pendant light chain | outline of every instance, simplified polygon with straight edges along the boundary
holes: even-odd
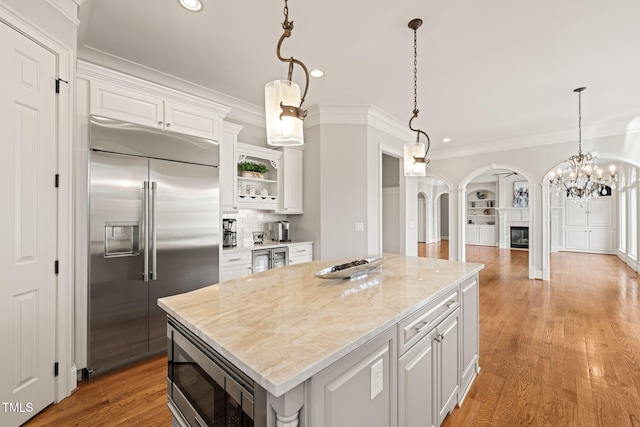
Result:
[[[581,143],[581,119],[582,121],[581,112],[581,95],[582,91],[578,91],[579,103],[579,149],[578,154],[580,155],[582,154]]]
[[[416,114],[418,113],[417,104],[417,29],[418,28],[414,29],[414,109],[413,113]]]

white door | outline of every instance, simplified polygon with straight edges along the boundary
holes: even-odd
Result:
[[[0,326],[3,350],[0,354],[0,398],[3,403],[1,419],[2,425],[11,426],[21,424],[54,401],[55,324],[56,278],[54,269],[57,237],[57,195],[55,181],[57,151],[55,118],[56,114],[55,82],[56,58],[54,54],[9,27],[0,21],[0,140],[2,144],[2,157],[0,161],[0,195],[2,202],[0,213]]]

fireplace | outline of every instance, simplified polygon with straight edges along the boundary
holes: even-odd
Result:
[[[510,237],[511,235],[510,244],[511,248],[519,248],[528,249],[529,245],[529,227],[513,226],[510,229]]]

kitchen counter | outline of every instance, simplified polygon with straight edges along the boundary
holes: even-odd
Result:
[[[233,248],[223,248],[223,253],[243,252],[268,248],[287,246],[293,246],[301,244],[313,244],[313,241],[297,241],[281,242],[277,242],[268,240],[261,244],[252,244],[244,245],[240,244]]]
[[[158,303],[167,313],[277,398],[421,308],[446,290],[475,275],[483,268],[482,264],[385,254],[385,261],[380,270],[358,280],[327,280],[314,277],[314,273],[329,266],[352,260],[346,259],[317,261],[271,270],[239,279],[232,280],[184,294],[159,299]]]

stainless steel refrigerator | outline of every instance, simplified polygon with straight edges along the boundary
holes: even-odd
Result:
[[[166,351],[166,315],[157,305],[157,298],[186,292],[219,282],[218,262],[220,231],[218,166],[219,146],[212,141],[170,133],[92,116],[90,127],[90,235],[88,311],[88,363],[85,376],[91,376]]]

